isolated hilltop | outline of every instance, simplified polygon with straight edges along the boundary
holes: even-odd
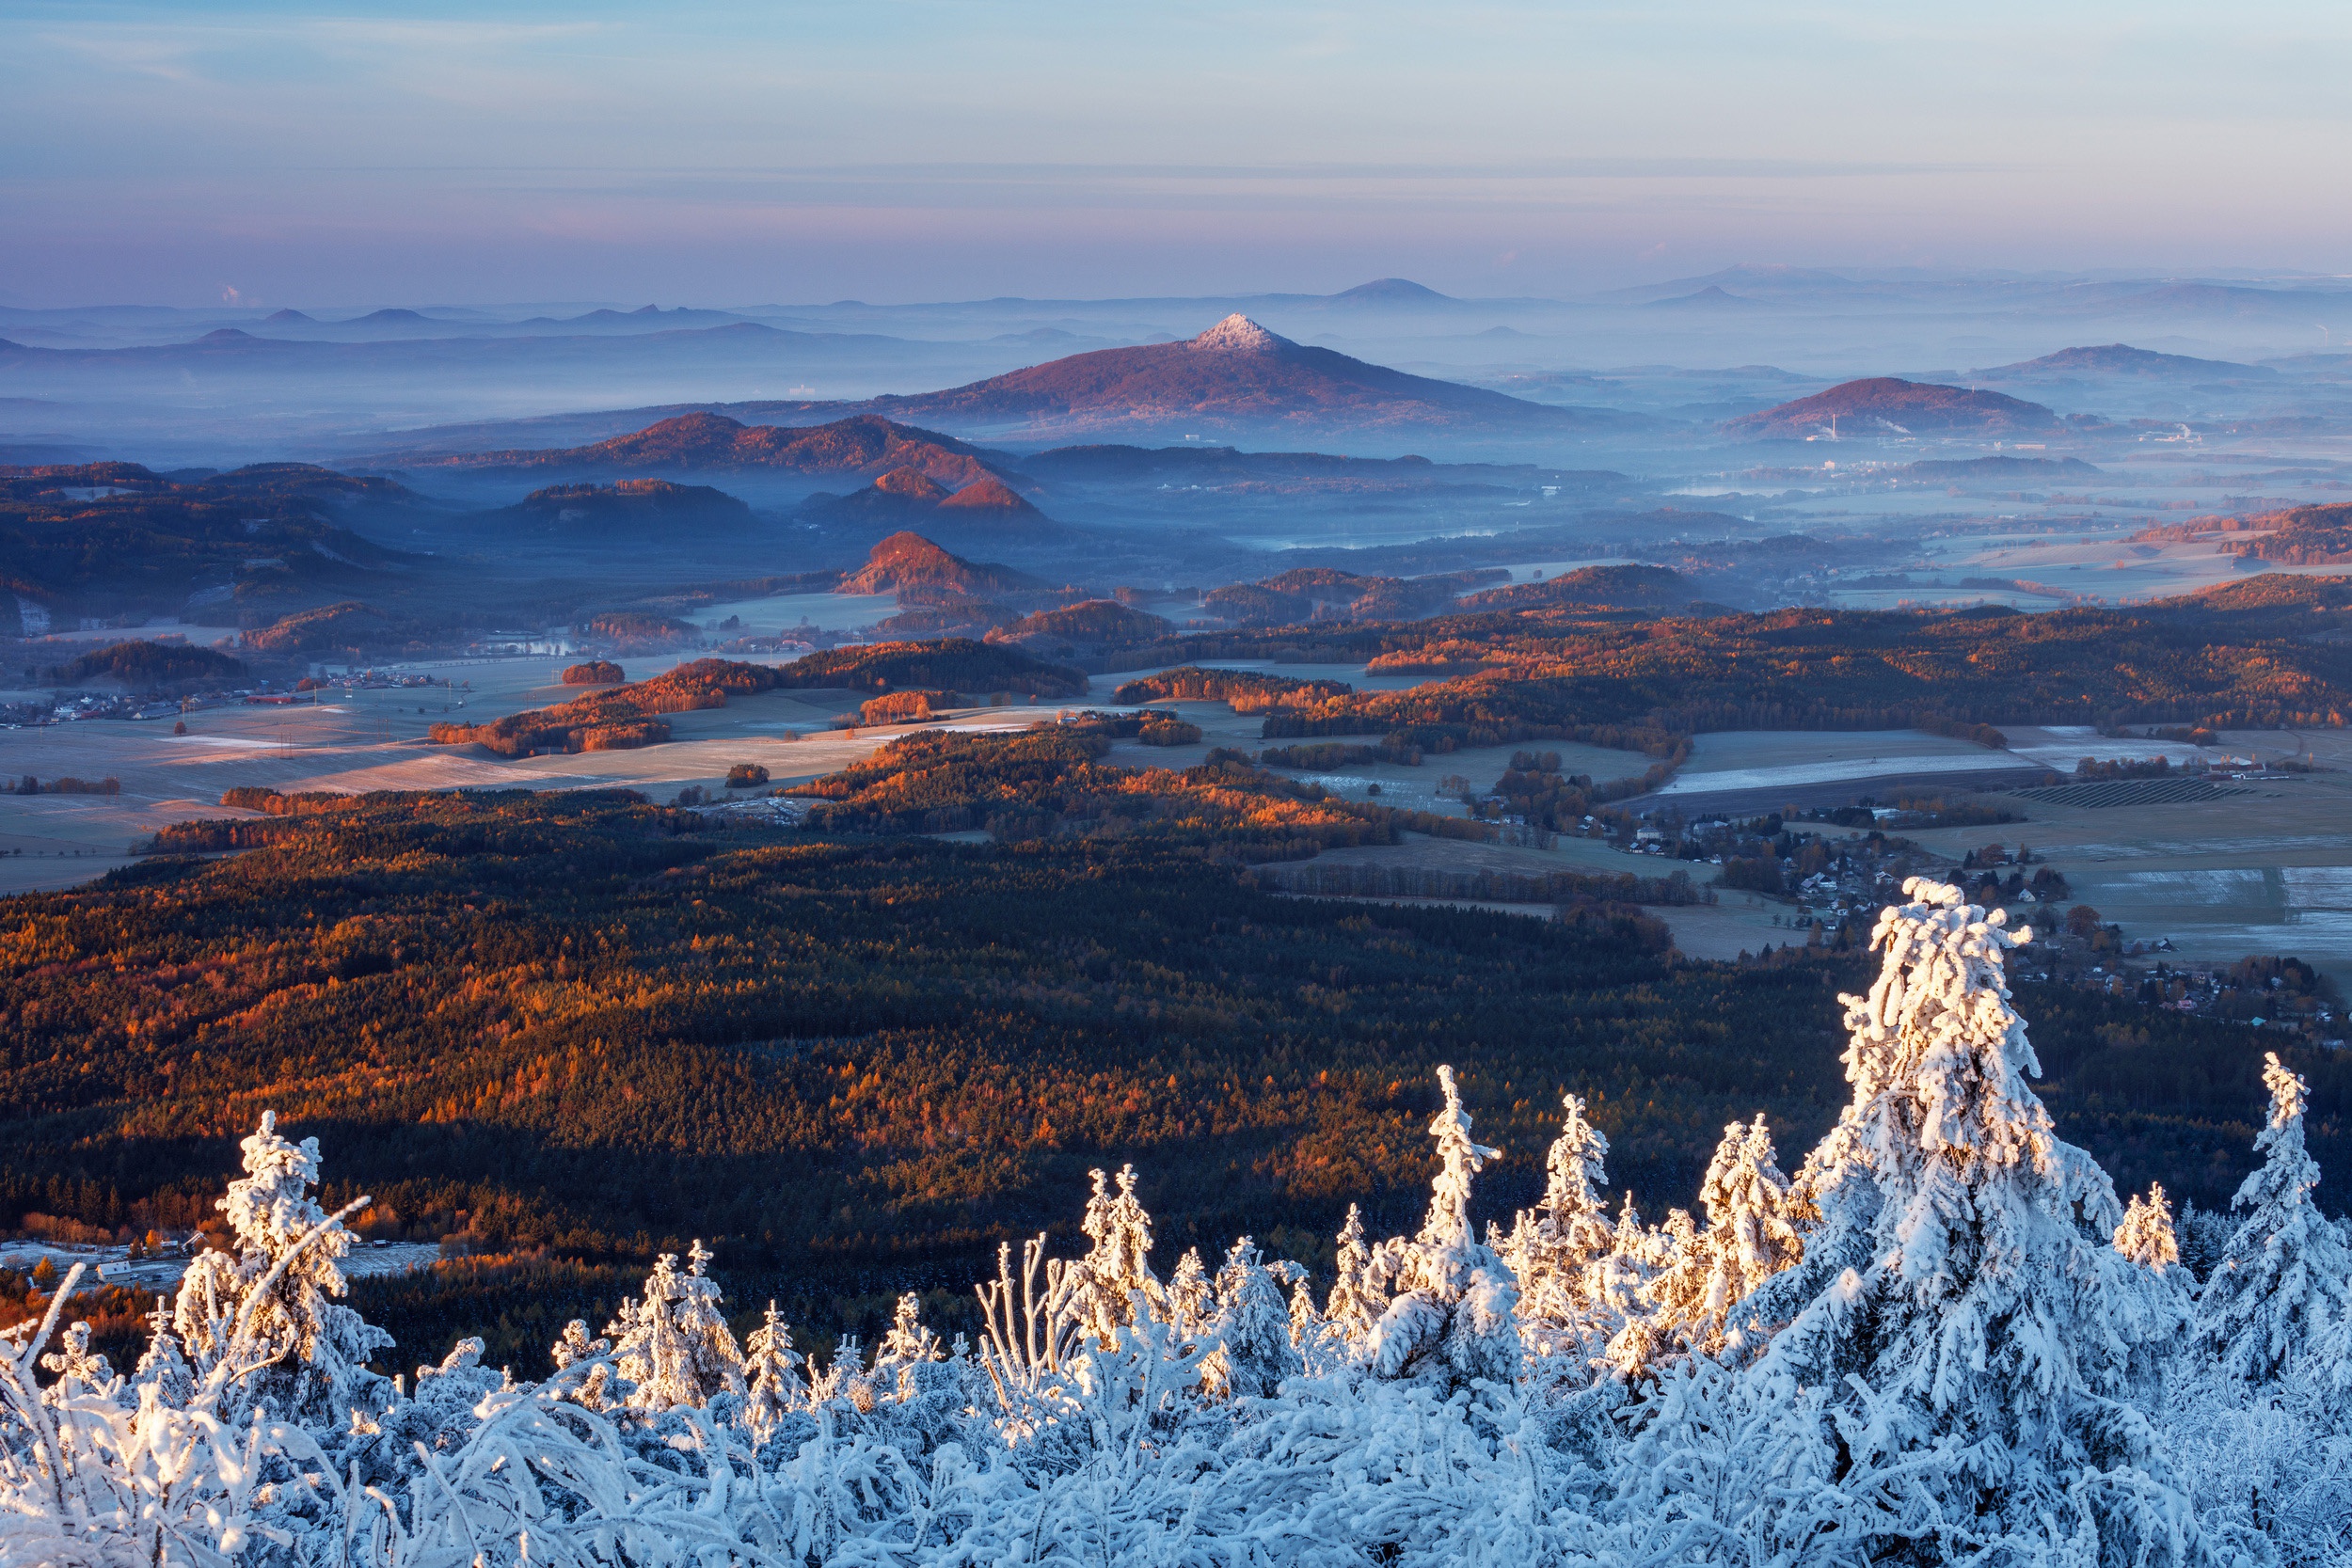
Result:
[[[1593,419],[1589,413],[1539,405],[1499,393],[1410,374],[1291,341],[1235,312],[1189,341],[1086,352],[935,393],[877,399],[853,406],[863,411],[959,428],[1034,435],[1279,427],[1343,426],[1352,429],[1515,430],[1567,429]]]
[[[803,505],[803,516],[829,524],[871,524],[888,528],[905,528],[930,524],[963,531],[998,529],[1034,533],[1057,530],[1051,519],[992,473],[953,490],[911,463],[879,476],[872,484],[847,496],[815,495]]]
[[[2000,393],[1883,376],[1843,383],[1820,393],[1727,421],[1721,427],[1726,434],[1754,438],[1801,438],[1835,429],[1843,436],[1865,436],[1892,433],[1981,434],[2036,433],[2063,429],[2063,421],[2050,408]]]
[[[947,436],[902,425],[873,415],[859,415],[807,428],[751,425],[717,413],[692,412],[661,420],[636,432],[580,447],[488,451],[426,460],[434,466],[469,468],[556,468],[589,471],[697,470],[719,471],[774,470],[815,475],[875,476],[910,467],[952,488],[994,476],[997,471],[979,451]]]
[[[2025,458],[2005,454],[1994,454],[1963,459],[1924,460],[1907,465],[1896,471],[1907,478],[1930,482],[1994,481],[2023,482],[2097,476],[2102,470],[2095,466],[2077,458]]]
[[[1974,375],[1994,379],[2031,379],[2072,374],[2137,377],[2146,379],[2203,380],[2277,375],[2275,371],[2267,367],[2166,354],[2118,343],[2101,346],[2070,347],[2038,358],[1973,372]]]
[[[1449,306],[1460,303],[1453,297],[1408,279],[1385,277],[1329,295],[1327,304],[1335,306],[1370,305],[1402,308]]]
[[[648,535],[657,530],[675,526],[743,526],[752,522],[751,511],[742,500],[708,486],[680,484],[655,479],[631,479],[609,484],[575,483],[548,486],[533,492],[514,506],[487,515],[500,522],[585,536],[622,533]]]
[[[966,561],[912,531],[891,534],[874,546],[864,568],[842,580],[835,592],[847,594],[886,594],[918,586],[951,590],[963,594],[1040,587],[1036,580],[1001,565]]]

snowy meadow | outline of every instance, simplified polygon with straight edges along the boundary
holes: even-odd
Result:
[[[0,1562],[10,1564],[1919,1564],[2352,1563],[2352,1241],[2314,1205],[2301,1081],[2272,1058],[2260,1162],[2227,1213],[2175,1215],[2161,1187],[2122,1197],[2090,1156],[2061,1140],[2029,1083],[2040,1068],[2003,980],[2008,954],[2031,939],[1946,886],[1915,878],[1873,933],[1883,968],[1867,995],[1845,997],[1850,1103],[1790,1174],[1762,1117],[1726,1128],[1692,1212],[1650,1221],[1602,1202],[1608,1143],[1569,1095],[1541,1201],[1480,1236],[1470,1218],[1473,1181],[1487,1159],[1445,1069],[1433,1194],[1418,1234],[1373,1240],[1351,1212],[1327,1292],[1243,1236],[1220,1258],[1159,1261],[1132,1171],[1095,1175],[1076,1258],[1031,1242],[977,1287],[985,1332],[943,1344],[907,1296],[888,1335],[812,1363],[774,1309],[739,1344],[701,1246],[661,1259],[611,1323],[570,1323],[538,1385],[481,1366],[479,1339],[405,1380],[373,1373],[391,1340],[338,1300],[349,1232],[315,1200],[321,1151],[262,1120],[222,1202],[238,1251],[205,1253],[156,1313],[136,1368],[111,1368],[72,1316],[76,1269],[38,1321],[0,1336]]]

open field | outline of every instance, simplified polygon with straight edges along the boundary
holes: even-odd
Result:
[[[564,658],[442,659],[395,667],[391,673],[453,682],[452,688],[328,691],[326,701],[281,707],[221,706],[187,714],[188,735],[173,736],[168,721],[91,721],[0,733],[0,776],[117,778],[119,795],[0,796],[0,894],[76,885],[129,861],[131,847],[169,822],[228,814],[217,803],[228,788],[256,784],[287,792],[625,786],[664,799],[691,784],[717,792],[730,766],[746,761],[767,765],[776,785],[818,777],[868,756],[907,726],[838,731],[826,727],[865,695],[845,690],[783,690],[733,700],[727,707],[671,714],[672,742],[635,750],[504,759],[472,746],[434,746],[425,737],[431,722],[459,714],[477,722],[580,695],[558,682]],[[1506,768],[1512,747],[1433,756],[1422,767],[1371,764],[1326,782],[1334,791],[1362,800],[1378,781],[1386,803],[1460,816],[1462,804],[1438,797],[1438,780],[1458,772],[1483,790]],[[1202,743],[1181,749],[1120,743],[1110,759],[1123,766],[1192,766],[1218,744],[1256,752],[1262,720],[1214,702],[1167,704],[1204,729]],[[1108,706],[1111,690],[1137,671],[1093,676],[1089,696],[1050,706],[966,709],[946,721],[955,727],[1018,727],[1078,706]],[[1646,760],[1630,753],[1570,746],[1563,765],[1608,779],[1640,771]],[[1359,666],[1281,666],[1281,673],[1404,688],[1423,677],[1365,677]],[[660,674],[684,660],[675,655],[626,659],[632,679]]]
[[[1995,789],[1977,796],[1982,803],[2015,810],[2027,820],[2007,826],[1914,831],[1906,835],[1954,859],[1987,843],[2029,842],[2036,855],[2063,870],[2076,896],[2137,939],[2167,937],[2190,962],[2231,961],[2255,952],[2299,955],[2352,989],[2352,734],[2331,730],[2231,732],[2204,750],[2181,742],[2103,737],[2087,727],[2002,725],[2012,745],[2006,752],[1917,732],[1742,732],[1697,736],[1691,762],[1665,789],[1632,804],[1673,803],[1688,811],[1752,812],[1772,809],[1782,791],[1801,804],[1829,804],[1897,784],[1963,795],[1989,784],[1987,768],[2009,761],[2020,784],[2034,768],[2068,774],[2082,756],[2108,761],[2162,756],[2175,763],[2300,759],[2332,770],[2275,781],[2231,781],[2184,788],[2181,782],[2132,781],[2065,788],[2054,797]],[[1692,957],[1727,957],[1773,940],[1770,905],[1749,912],[1722,907],[1658,911],[1676,930],[1677,945]]]
[[[2013,765],[2009,755],[1967,740],[1907,730],[1851,732],[1724,732],[1696,736],[1689,762],[1652,798],[1774,789],[1796,785],[1885,777],[1979,772]]]
[[[2064,872],[2076,901],[2090,904],[2131,939],[2169,938],[2184,959],[2225,962],[2253,953],[2300,956],[2352,990],[2352,773],[2324,772],[2277,781],[2251,781],[2228,786],[2243,792],[2217,800],[2141,803],[2105,809],[1994,795],[1985,801],[2018,800],[2028,821],[2001,827],[1918,831],[1907,835],[1938,852],[1954,855],[1991,842],[2029,844],[2035,856]],[[2232,749],[2271,752],[2285,738],[2280,732],[2239,732],[2223,736]],[[2326,731],[2329,751],[2347,749],[2348,736]]]
[[[2027,783],[2042,770],[2069,774],[2083,757],[2105,762],[2164,758],[2177,765],[2197,761],[2221,766],[2302,754],[2303,741],[2293,731],[2252,735],[2209,749],[2175,741],[2101,736],[2090,726],[2001,726],[2011,743],[2006,751],[1914,730],[1850,732],[1725,732],[1696,736],[1691,759],[1668,784],[1644,800],[1688,798],[1688,809],[1755,811],[1781,803],[1776,795],[1807,806],[1866,791],[1870,786],[1958,791]]]
[[[448,660],[410,670],[456,683],[454,690],[389,689],[334,693],[315,706],[212,708],[188,715],[189,735],[173,737],[167,723],[97,721],[0,733],[0,774],[119,779],[120,795],[0,796],[0,893],[74,885],[127,862],[132,846],[170,821],[227,814],[216,802],[233,785],[336,790],[628,786],[663,800],[689,784],[714,791],[735,762],[764,763],[778,784],[818,777],[864,758],[907,727],[834,731],[824,726],[856,701],[850,691],[778,691],[672,717],[673,742],[638,750],[502,760],[472,747],[432,747],[423,731],[446,712],[482,720],[578,694],[554,683],[562,659]],[[1990,795],[2028,816],[2025,825],[1915,833],[1928,847],[1957,855],[1983,842],[2025,838],[2129,937],[2169,936],[2185,958],[2228,961],[2250,952],[2295,952],[2352,984],[2352,734],[2335,731],[2231,733],[2206,752],[2182,743],[2103,738],[2084,728],[2007,726],[2010,752],[1917,732],[1740,732],[1700,736],[1685,770],[1653,800],[1697,811],[1773,807],[1783,793],[1851,790],[1880,780],[1962,790],[1991,768],[2069,772],[2077,757],[2302,757],[2336,771],[2241,786],[2247,793],[2201,801],[2136,803],[2121,810]],[[1440,779],[1457,774],[1484,792],[1519,747],[1503,746],[1429,755],[1421,767],[1374,762],[1311,776],[1343,796],[1406,808],[1460,816],[1466,808],[1438,792]],[[1672,866],[1565,837],[1550,851],[1447,840],[1330,852],[1338,860],[1391,861],[1453,869],[1574,869],[1661,875]],[[1786,938],[1772,907],[1735,894],[1716,908],[1659,911],[1692,957],[1726,957]],[[1262,720],[1212,701],[1160,704],[1203,728],[1200,744],[1174,749],[1119,742],[1109,759],[1123,766],[1190,766],[1218,744],[1256,753]],[[946,721],[960,727],[1018,726],[1081,705],[1104,705],[1124,672],[1093,677],[1089,697],[1052,706],[965,710]],[[1549,743],[1567,770],[1608,780],[1636,774],[1647,760],[1636,753]],[[1282,665],[1279,673],[1404,688],[1416,677],[1366,680],[1360,668]],[[631,676],[655,675],[677,658],[628,659]]]
[[[735,636],[777,636],[803,626],[847,630],[866,627],[898,611],[898,602],[896,594],[867,594],[805,593],[723,602],[698,607],[684,617],[707,627],[734,617],[742,623]]]

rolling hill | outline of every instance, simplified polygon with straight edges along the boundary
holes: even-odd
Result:
[[[1000,473],[984,454],[956,439],[871,415],[853,416],[812,427],[751,425],[717,413],[694,412],[665,419],[636,432],[572,448],[485,451],[433,459],[430,466],[471,469],[560,469],[582,472],[733,472],[771,470],[804,475],[875,477],[901,468],[913,468],[943,484],[958,488]]]
[[[1883,376],[1842,383],[1826,390],[1725,422],[1721,428],[1726,435],[1757,439],[1804,438],[1833,432],[1851,438],[1894,434],[1985,434],[2041,433],[2064,429],[2064,421],[2048,407],[1994,392]]]
[[[1077,435],[1323,430],[1538,433],[1628,420],[1613,413],[1539,405],[1495,392],[1414,375],[1281,338],[1238,313],[1188,341],[1087,352],[935,393],[874,399],[859,404],[805,404],[809,412],[850,410],[1004,437],[1037,439]]]
[[[800,509],[803,518],[833,527],[877,527],[895,530],[926,525],[963,532],[1017,534],[1033,539],[1059,532],[1059,526],[992,473],[953,490],[912,463],[882,474],[871,484],[847,496],[816,495]]]
[[[949,590],[963,595],[1041,587],[1036,580],[1001,565],[965,561],[914,531],[900,531],[875,545],[864,568],[843,580],[835,592],[850,595],[896,592],[918,586]]]
[[[487,515],[489,520],[515,527],[580,538],[649,535],[654,531],[676,527],[745,526],[753,520],[746,503],[713,487],[678,484],[662,480],[632,479],[607,484],[581,483],[548,486],[533,492],[516,505]]]
[[[2070,347],[2038,358],[1970,372],[1977,377],[1997,380],[2037,380],[2081,375],[2198,381],[2276,376],[2277,372],[2268,367],[2165,354],[2118,343],[2100,346]]]

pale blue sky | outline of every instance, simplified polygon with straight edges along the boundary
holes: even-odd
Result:
[[[2272,267],[2350,273],[2352,6],[2308,4],[1744,4],[1202,5],[914,0],[679,6],[48,4],[0,2],[0,301],[29,304],[220,299],[317,305],[596,298],[703,304],[1331,289],[1395,274],[1454,293],[1549,294],[1706,271],[1731,261],[2030,269]]]

